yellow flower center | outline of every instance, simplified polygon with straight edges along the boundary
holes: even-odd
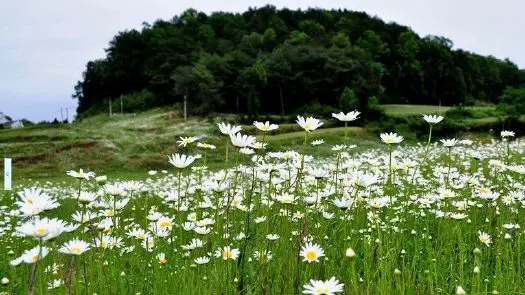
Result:
[[[159,226],[162,228],[166,228],[170,226],[171,226],[171,222],[168,220],[163,220],[159,222]]]
[[[314,251],[307,251],[305,255],[306,258],[311,261],[314,260],[318,259],[316,258],[318,257],[316,252]]]
[[[80,247],[78,246],[71,246],[70,248],[70,252],[77,255],[81,254],[82,251]]]
[[[223,257],[226,258],[231,258],[233,257],[233,253],[230,251],[223,251]]]
[[[46,236],[48,232],[46,228],[44,227],[37,227],[35,231],[36,235],[41,237]]]

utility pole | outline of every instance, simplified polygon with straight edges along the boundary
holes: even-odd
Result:
[[[66,119],[69,124],[69,116],[68,112],[69,108],[66,108]]]
[[[186,123],[187,119],[187,95],[184,95],[184,120]]]
[[[120,96],[120,104],[121,114],[123,114],[123,99],[121,94]]]
[[[64,121],[63,116],[63,108],[60,108],[61,116],[61,122],[63,122]]]
[[[112,101],[110,97],[109,100],[109,117],[112,117]]]

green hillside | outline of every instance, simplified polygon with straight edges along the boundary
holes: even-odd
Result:
[[[14,161],[14,177],[18,179],[31,177],[47,178],[62,174],[65,170],[82,168],[94,170],[103,173],[143,173],[149,169],[168,169],[167,155],[179,151],[177,141],[180,136],[199,136],[201,141],[217,145],[217,151],[209,155],[211,168],[223,162],[223,148],[225,137],[219,133],[213,119],[190,118],[186,124],[182,119],[172,119],[172,110],[165,108],[157,108],[143,113],[116,115],[110,118],[105,115],[98,115],[74,124],[34,126],[22,129],[12,129],[0,130],[0,149],[2,157],[12,157]],[[302,142],[304,134],[296,124],[282,124],[280,129],[264,139],[272,146],[284,150]],[[358,140],[363,147],[378,146],[373,140],[372,135],[361,128],[352,128],[351,131],[354,136],[354,142]],[[342,127],[324,129],[316,133],[330,143],[332,138],[334,143],[344,134]],[[253,126],[242,126],[246,133],[254,132]]]

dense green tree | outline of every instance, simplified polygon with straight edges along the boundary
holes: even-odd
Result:
[[[142,29],[119,32],[109,43],[105,58],[88,62],[81,80],[75,85],[73,97],[78,100],[78,112],[81,117],[105,110],[109,99],[123,97],[138,109],[182,102],[185,94],[190,104],[190,112],[201,114],[212,112],[233,112],[249,114],[292,114],[311,106],[324,110],[358,107],[365,115],[379,103],[396,103],[466,105],[481,101],[493,103],[514,103],[517,92],[525,86],[525,72],[510,61],[483,56],[462,50],[454,50],[452,40],[438,36],[427,36],[422,38],[407,27],[394,23],[386,23],[363,12],[315,9],[301,10],[279,9],[269,5],[258,9],[252,8],[243,13],[215,12],[209,15],[190,8],[168,20],[158,20],[151,24],[144,23]]]

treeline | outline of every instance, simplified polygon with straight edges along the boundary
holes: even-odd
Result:
[[[162,105],[180,103],[187,96],[190,112],[198,114],[221,112],[253,114],[287,114],[318,111],[325,113],[341,108],[347,110],[358,108],[365,111],[378,103],[391,103],[469,105],[479,102],[497,103],[506,87],[519,87],[525,83],[525,72],[507,59],[501,60],[460,50],[452,50],[453,43],[444,37],[430,36],[422,38],[407,27],[394,23],[386,23],[365,13],[343,10],[310,9],[306,11],[283,9],[268,6],[258,9],[251,9],[241,14],[235,13],[217,12],[210,15],[190,9],[168,21],[158,20],[152,24],[144,23],[142,29],[121,32],[113,38],[106,50],[106,58],[88,62],[82,81],[77,83],[73,97],[78,99],[78,114],[82,117],[106,109],[110,97],[113,101],[122,99],[125,111],[136,111]]]

